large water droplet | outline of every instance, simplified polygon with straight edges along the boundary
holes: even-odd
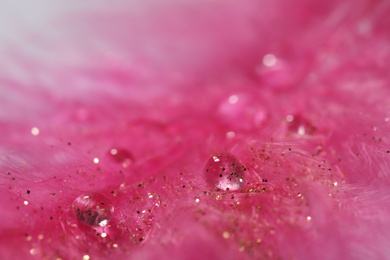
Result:
[[[111,202],[104,196],[100,194],[96,193],[92,193],[90,194],[85,194],[80,196],[75,199],[72,205],[75,214],[78,220],[83,223],[90,226],[98,226],[102,227],[106,226],[111,218],[114,211],[114,208]]]
[[[134,161],[133,156],[130,152],[125,149],[114,148],[112,149],[111,149],[109,153],[111,158],[116,162],[119,163],[121,163],[124,168],[128,167]]]
[[[236,190],[240,188],[243,184],[244,178],[244,173],[246,169],[235,156],[229,153],[222,153],[224,154],[215,155],[211,156],[206,163],[206,166],[204,171],[207,182],[213,185],[222,190]]]

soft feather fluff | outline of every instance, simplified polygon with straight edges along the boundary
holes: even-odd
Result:
[[[119,1],[107,3],[93,1],[80,3],[65,1],[54,3],[42,0],[35,3],[1,3],[0,70],[0,187],[1,191],[0,258],[7,259],[304,259],[389,259],[390,197],[390,87],[390,34],[389,1],[357,0],[353,1],[267,0],[233,1]],[[235,178],[237,190],[217,189],[218,175],[209,177],[208,164],[227,152],[237,158],[243,169],[243,178]]]

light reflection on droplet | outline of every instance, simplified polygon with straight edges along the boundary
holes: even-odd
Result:
[[[106,226],[108,224],[108,220],[107,219],[103,219],[105,220],[100,221],[98,225],[102,227]]]
[[[226,232],[223,232],[223,237],[224,239],[228,239],[230,237],[230,233],[228,231],[224,231]]]
[[[231,104],[235,104],[239,101],[239,97],[236,95],[231,95],[228,100],[229,103]]]
[[[263,65],[267,67],[271,67],[275,65],[277,62],[277,58],[272,54],[266,54],[263,58]]]
[[[292,115],[288,115],[286,116],[286,120],[289,124],[290,123],[294,120],[294,116]]]
[[[234,138],[236,134],[234,133],[236,132],[230,131],[226,133],[226,137],[230,139]]]
[[[32,135],[36,136],[39,135],[40,132],[39,128],[35,127],[34,126],[31,130]]]

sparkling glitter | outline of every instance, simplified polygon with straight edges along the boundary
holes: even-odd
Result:
[[[222,235],[224,239],[228,239],[230,237],[230,233],[226,231],[225,232],[224,231]]]
[[[277,58],[272,54],[266,54],[263,58],[263,62],[264,66],[269,67],[270,67],[274,66],[277,62]]]
[[[259,238],[255,241],[259,244],[260,244],[262,240]]]
[[[29,203],[28,201],[24,201],[23,204],[27,206]]]
[[[195,200],[196,203],[199,203],[200,201],[199,197],[198,199],[197,197]]]
[[[97,164],[99,163],[99,158],[94,158],[93,161],[96,165]]]
[[[89,260],[90,259],[89,255],[84,255],[83,258],[83,260]]]
[[[36,255],[37,254],[37,250],[33,248],[33,249],[30,250],[30,254],[32,255]]]
[[[311,216],[307,216],[307,221],[311,221],[312,217]]]
[[[101,236],[103,238],[107,237],[107,233],[102,233]]]
[[[118,244],[113,244],[114,249],[115,248],[118,248]]]
[[[42,235],[38,235],[38,239],[41,240],[45,237],[41,234]]]
[[[40,132],[39,128],[35,127],[34,126],[31,130],[31,134],[35,136],[39,135]]]
[[[338,186],[338,183],[336,182],[333,183],[334,186]]]
[[[26,241],[31,241],[32,239],[32,237],[30,236],[26,236]]]

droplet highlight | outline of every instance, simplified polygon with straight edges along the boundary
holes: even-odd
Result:
[[[72,205],[74,213],[79,221],[89,226],[98,226],[102,227],[106,226],[111,218],[114,211],[114,208],[111,202],[104,196],[100,194],[96,193],[90,193],[92,194],[87,194],[77,197],[74,201]]]
[[[244,180],[244,173],[246,169],[235,156],[229,153],[224,153],[222,154],[214,155],[209,158],[206,164],[204,172],[206,180],[208,183],[222,190],[236,190],[240,188],[243,184]]]

